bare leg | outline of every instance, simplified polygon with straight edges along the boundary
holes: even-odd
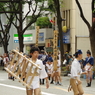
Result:
[[[39,90],[39,95],[43,95],[41,93],[41,87]]]
[[[55,72],[55,82],[57,85],[58,80],[59,82],[58,77],[58,72]]]
[[[40,95],[40,89],[38,88],[34,90],[34,95]]]
[[[33,89],[29,90],[26,88],[26,91],[27,95],[33,95]]]
[[[60,70],[58,76],[59,74],[59,78],[60,84],[62,82],[61,73],[61,71]]]
[[[51,85],[53,83],[54,79],[54,73],[52,73],[51,76],[52,80],[51,81]]]
[[[88,84],[89,82],[89,72],[87,72],[86,76],[86,80]]]
[[[92,71],[89,72],[90,80],[90,87],[91,85],[92,79],[92,75],[93,75]]]
[[[50,81],[51,78],[51,74],[48,74],[48,78]]]

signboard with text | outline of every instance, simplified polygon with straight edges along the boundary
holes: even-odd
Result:
[[[31,34],[25,34],[23,35],[24,39],[24,42],[32,42],[33,40],[33,35]],[[18,43],[19,42],[18,38],[18,34],[14,34],[14,43]]]
[[[65,34],[63,31],[63,43],[68,44],[70,44],[70,30],[69,28]]]
[[[44,41],[44,33],[42,32],[43,33],[39,33],[39,41]]]

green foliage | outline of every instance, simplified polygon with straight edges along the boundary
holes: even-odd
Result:
[[[39,17],[37,20],[36,24],[38,24],[36,25],[41,27],[39,28],[48,28],[46,27],[50,28],[52,27],[52,26],[51,22],[50,22],[48,17]]]
[[[43,8],[44,11],[48,11],[56,13],[55,12],[55,8],[53,0],[48,0],[48,7]]]
[[[52,0],[48,0],[48,8],[44,8],[45,11],[49,11],[55,13],[56,13],[56,9],[54,3],[54,1]],[[60,7],[62,8],[64,6],[63,1],[64,0],[59,0],[60,2]]]
[[[6,11],[6,7],[4,6],[8,3],[0,3],[0,11],[4,10],[3,9],[3,7]]]
[[[55,12],[55,8],[53,0],[48,0],[48,6],[50,7],[48,7],[51,12]]]

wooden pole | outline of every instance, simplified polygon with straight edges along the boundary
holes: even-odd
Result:
[[[18,82],[20,82],[28,88],[30,89],[31,87],[26,83],[17,76],[16,77],[15,73],[11,72],[8,68],[4,68],[5,70],[17,79],[20,81]]]
[[[58,53],[58,31],[56,30],[55,29],[54,33],[53,46],[53,54],[54,62],[53,60],[54,67],[54,71],[58,70],[57,69],[57,65],[58,61],[57,63],[58,57],[57,59]]]
[[[39,26],[37,26],[36,29],[37,30],[36,37],[36,42],[35,46],[38,47],[38,43],[39,35]]]

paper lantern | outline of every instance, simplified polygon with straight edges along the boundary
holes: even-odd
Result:
[[[65,26],[62,27],[63,32],[67,32],[67,27]]]

